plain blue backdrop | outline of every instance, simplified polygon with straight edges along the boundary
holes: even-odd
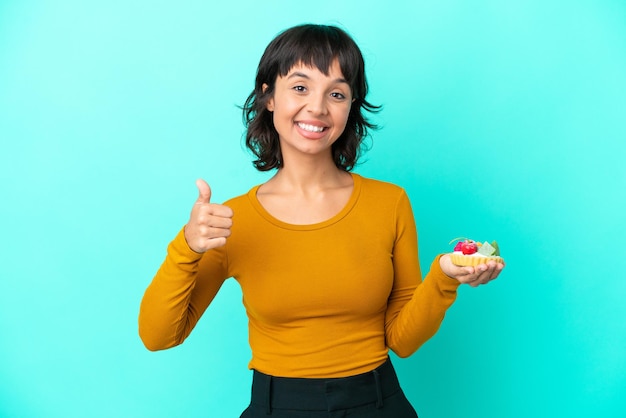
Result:
[[[257,63],[266,45],[280,30],[304,22],[337,24],[351,32],[364,52],[373,102],[385,107],[374,119],[382,127],[369,142],[371,149],[355,172],[403,185],[411,197],[420,236],[420,259],[424,269],[457,235],[499,241],[508,266],[497,282],[475,289],[462,287],[438,334],[409,359],[394,359],[407,394],[422,418],[623,417],[626,413],[626,286],[623,266],[626,198],[626,4],[620,0],[369,2],[353,0],[304,3],[281,1],[153,1],[3,0],[0,8],[0,417],[237,417],[248,401],[250,378],[245,316],[237,283],[228,281],[185,345],[155,354],[144,349],[137,335],[137,313],[142,294],[165,255],[165,247],[184,224],[196,196],[195,179],[202,176],[211,184],[216,202],[241,194],[268,177],[255,171],[243,146],[240,106],[252,89]]]

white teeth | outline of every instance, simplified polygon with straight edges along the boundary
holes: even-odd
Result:
[[[302,129],[311,132],[322,132],[324,129],[324,127],[321,127],[308,124],[300,123],[298,123],[298,126]]]

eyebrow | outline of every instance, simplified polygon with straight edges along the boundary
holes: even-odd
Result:
[[[299,77],[307,79],[311,79],[310,78],[307,74],[300,72],[295,71],[286,78],[289,79]],[[342,78],[338,78],[334,80],[332,80],[336,83],[342,83],[349,84],[346,79]]]

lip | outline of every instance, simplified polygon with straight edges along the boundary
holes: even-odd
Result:
[[[325,124],[318,121],[310,121],[308,120],[304,121],[300,120],[295,122],[294,125],[297,130],[302,137],[309,139],[319,139],[323,137],[327,134],[329,127]],[[320,131],[314,131],[308,130],[302,127],[302,125],[307,125],[323,129]]]

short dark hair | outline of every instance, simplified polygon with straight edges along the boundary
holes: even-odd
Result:
[[[266,171],[283,166],[278,134],[273,124],[272,113],[266,109],[266,105],[273,95],[276,81],[279,76],[285,76],[297,64],[315,67],[328,76],[333,60],[337,59],[343,75],[350,86],[354,100],[350,110],[345,130],[332,146],[333,159],[337,167],[348,172],[353,169],[361,153],[362,142],[368,133],[368,129],[377,129],[376,125],[368,121],[363,115],[364,111],[373,112],[380,110],[380,106],[373,105],[366,100],[368,89],[362,53],[353,39],[343,30],[335,26],[304,24],[285,30],[270,42],[260,60],[257,71],[254,89],[247,99],[243,107],[243,117],[246,128],[246,145],[257,158],[253,163],[258,170]]]

